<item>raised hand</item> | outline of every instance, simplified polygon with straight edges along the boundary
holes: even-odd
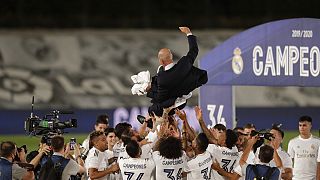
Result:
[[[198,106],[197,106],[193,109],[195,110],[196,118],[199,120],[203,119],[202,118],[202,111],[200,107]]]
[[[184,110],[175,109],[175,114],[183,121],[187,120],[186,114]]]
[[[180,31],[186,34],[191,33],[190,29],[187,27],[179,27]]]

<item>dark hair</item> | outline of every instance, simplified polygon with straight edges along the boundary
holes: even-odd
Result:
[[[94,141],[96,141],[99,136],[104,135],[104,132],[98,131],[93,131],[91,134],[90,132],[89,145],[90,150],[94,145]]]
[[[108,125],[109,123],[108,124],[109,116],[106,114],[102,114],[98,116],[96,121],[96,125],[100,124],[104,124]]]
[[[202,153],[206,151],[207,147],[208,147],[209,141],[207,137],[204,133],[200,133],[200,135],[199,133],[196,139],[197,146],[198,150]]]
[[[0,153],[1,157],[5,157],[6,158],[10,156],[12,154],[13,154],[16,147],[14,143],[11,141],[4,141],[6,142],[2,142],[0,148]]]
[[[131,130],[129,129],[127,129],[122,133],[121,138],[121,139],[124,145],[126,145],[130,140],[131,142],[131,138],[133,137],[133,134]]]
[[[304,115],[306,116],[302,116],[299,118],[299,122],[302,122],[306,121],[312,123],[312,118],[310,116]]]
[[[255,130],[255,128],[254,124],[250,123],[247,124],[242,128],[247,129],[245,128],[249,129],[254,128]]]
[[[168,159],[176,159],[181,157],[182,155],[182,144],[180,140],[172,136],[169,136],[168,138],[160,140],[159,147],[159,149],[160,155]]]
[[[53,149],[54,153],[55,152],[61,151],[64,147],[64,137],[62,136],[56,135],[58,136],[54,136],[51,141],[51,145]]]
[[[276,126],[272,126],[271,130],[275,130],[279,132],[281,134],[282,140],[284,137],[284,133],[280,128]]]
[[[226,126],[222,124],[217,124],[212,128],[224,131],[226,131]]]
[[[115,133],[115,132],[114,128],[109,128],[105,129],[105,134],[107,137],[109,133]]]
[[[260,147],[259,158],[262,163],[269,163],[273,158],[274,149],[270,146],[268,145],[264,145]]]
[[[236,132],[243,131],[245,129],[242,127],[236,127],[232,130]]]
[[[115,134],[120,140],[121,138],[121,136],[124,131],[133,127],[129,124],[125,122],[121,122],[123,123],[118,123],[115,127]]]
[[[140,149],[139,144],[135,141],[134,140],[130,140],[129,142],[128,140],[126,147],[126,151],[131,158],[136,158],[139,154],[140,153]]]
[[[230,149],[232,149],[233,146],[235,146],[237,141],[238,141],[238,137],[237,135],[233,130],[229,129],[227,130],[226,131],[226,140],[225,144],[226,142],[226,147]]]

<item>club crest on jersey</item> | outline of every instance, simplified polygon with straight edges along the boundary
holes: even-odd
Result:
[[[312,144],[311,147],[311,149],[315,150],[314,149],[316,148],[314,144]]]

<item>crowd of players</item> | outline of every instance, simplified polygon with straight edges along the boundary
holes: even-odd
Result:
[[[250,173],[247,169],[252,164],[261,164],[272,167],[277,167],[280,173],[273,172],[270,179],[280,179],[319,180],[320,170],[320,140],[311,134],[312,120],[310,116],[302,116],[298,121],[300,135],[289,142],[287,153],[281,146],[285,133],[277,126],[271,127],[269,132],[273,135],[268,140],[255,133],[256,129],[253,124],[249,124],[244,127],[239,127],[232,129],[227,129],[223,124],[218,124],[209,130],[202,117],[202,113],[200,107],[195,107],[196,119],[199,123],[202,132],[198,133],[187,123],[195,119],[188,119],[184,111],[176,109],[174,115],[168,115],[171,108],[164,109],[163,117],[154,116],[147,118],[138,130],[133,129],[131,125],[125,122],[116,124],[114,128],[109,127],[107,114],[98,116],[94,130],[81,145],[76,145],[74,150],[70,150],[69,145],[65,143],[63,136],[54,136],[51,141],[51,146],[40,144],[38,153],[30,159],[20,152],[20,160],[38,166],[42,165],[43,156],[53,150],[53,157],[62,157],[68,160],[61,173],[62,179],[76,178],[80,179],[119,180],[117,179],[147,180],[154,179],[159,180],[198,179],[250,179]],[[39,174],[41,167],[36,168],[33,172],[15,165],[12,169],[12,179],[40,179]],[[1,161],[13,162],[17,148],[13,142],[1,142]],[[0,176],[3,180],[7,171],[0,167]],[[153,127],[148,127],[148,121],[152,121]]]

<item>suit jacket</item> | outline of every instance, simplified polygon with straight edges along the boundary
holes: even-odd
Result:
[[[159,71],[157,79],[157,93],[154,94],[154,98],[156,102],[162,102],[168,99],[173,98],[181,97],[182,95],[186,95],[192,91],[196,88],[206,83],[208,79],[207,76],[207,72],[198,68],[193,66],[193,64],[198,54],[198,47],[195,35],[189,35],[188,37],[189,49],[188,53],[179,60],[171,69],[164,71]]]

